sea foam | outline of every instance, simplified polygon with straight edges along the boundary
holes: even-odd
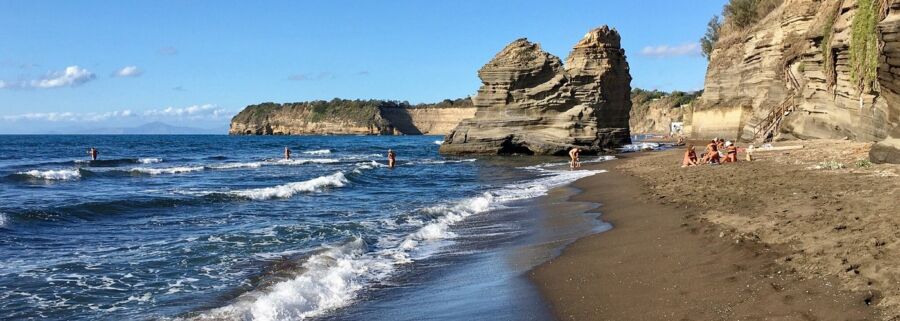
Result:
[[[161,158],[140,158],[136,161],[139,163],[144,164],[148,164],[159,163],[163,161]]]
[[[343,172],[338,172],[330,175],[314,178],[306,181],[290,183],[272,187],[251,189],[231,192],[231,194],[255,200],[263,200],[277,198],[288,198],[298,193],[305,192],[317,192],[329,187],[341,187],[348,183],[348,182]]]
[[[30,176],[36,178],[47,180],[72,180],[81,178],[81,172],[77,169],[63,169],[61,170],[46,170],[42,171],[38,170],[33,170],[22,172],[16,174]]]
[[[315,155],[319,155],[330,154],[331,152],[331,150],[327,149],[324,149],[320,150],[303,151],[302,154]]]
[[[152,175],[169,174],[187,173],[190,172],[200,171],[204,170],[204,166],[184,166],[182,167],[154,168],[142,167],[136,167],[131,169],[130,171],[136,173],[140,173]]]
[[[348,305],[353,301],[357,293],[368,285],[389,277],[398,266],[416,260],[410,254],[424,244],[456,237],[450,228],[470,216],[489,211],[514,201],[545,195],[550,189],[605,171],[556,171],[540,170],[546,177],[507,186],[471,197],[426,208],[419,210],[432,220],[415,221],[418,227],[404,236],[384,236],[372,250],[358,237],[340,245],[324,246],[321,251],[307,258],[297,275],[268,287],[248,292],[240,296],[231,304],[200,315],[197,319],[296,320],[318,316],[328,311]]]
[[[0,212],[0,227],[4,227],[6,226],[9,219],[8,218],[7,214]]]

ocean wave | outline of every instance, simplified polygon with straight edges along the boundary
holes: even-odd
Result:
[[[235,163],[227,163],[212,165],[207,166],[212,169],[225,169],[248,168],[258,168],[264,165],[264,162],[239,162]]]
[[[79,169],[63,169],[59,170],[33,170],[22,172],[17,173],[17,175],[21,175],[39,179],[48,180],[72,180],[81,178],[81,173]]]
[[[0,227],[6,227],[7,224],[9,219],[7,215],[4,213],[0,212]]]
[[[234,304],[212,310],[199,316],[199,320],[216,319],[267,320],[300,320],[320,315],[327,311],[344,306],[352,300],[356,292],[364,287],[366,280],[365,276],[377,271],[383,267],[381,263],[364,257],[366,245],[359,237],[339,246],[328,246],[318,253],[310,256],[302,265],[302,273],[288,280],[276,283],[264,291],[251,291],[239,297]]]
[[[206,168],[203,166],[183,166],[181,167],[153,168],[145,167],[139,167],[131,168],[129,172],[136,173],[147,174],[151,175],[172,174],[186,173],[190,172],[201,171]]]
[[[619,148],[620,151],[625,152],[634,152],[648,150],[655,150],[660,148],[660,143],[644,142],[645,143],[627,144]]]
[[[459,163],[474,162],[478,160],[476,159],[454,159],[446,160],[428,159],[424,159],[426,160],[414,161],[409,162],[409,164],[424,164],[428,165],[435,164],[440,164]]]
[[[230,194],[255,200],[263,200],[277,198],[288,198],[298,193],[305,192],[317,192],[329,187],[341,187],[347,184],[348,181],[343,172],[339,172],[329,175],[323,176],[300,182],[295,182],[277,186],[271,187],[251,189],[247,190],[230,192]]]
[[[520,169],[535,170],[542,171],[548,168],[553,167],[558,167],[569,166],[569,162],[555,162],[553,163],[546,163],[535,165],[521,167],[517,167]],[[592,159],[585,159],[579,162],[583,164],[588,163],[597,163],[614,160],[617,158],[611,155],[602,155]]]
[[[437,140],[433,142],[435,143],[433,144],[441,145],[443,144],[443,140]]]
[[[507,186],[472,197],[445,204],[425,208],[418,211],[425,217],[434,217],[428,220],[416,221],[417,228],[402,237],[385,236],[371,249],[358,237],[341,245],[324,247],[321,251],[308,257],[296,274],[269,287],[253,290],[239,296],[233,303],[201,314],[197,319],[296,320],[318,316],[328,311],[348,305],[354,300],[358,292],[369,285],[387,278],[401,265],[415,261],[411,254],[425,244],[455,237],[451,227],[471,216],[503,206],[510,202],[544,195],[551,189],[604,171],[553,171],[550,176]]]
[[[337,163],[341,161],[337,159],[330,159],[324,158],[322,159],[284,159],[269,161],[272,163],[278,165],[300,165],[313,163],[316,164],[322,164]]]
[[[319,155],[330,154],[332,151],[328,149],[324,149],[320,150],[303,151],[302,154],[315,155]]]
[[[163,161],[161,158],[140,158],[136,161],[139,163],[144,164],[148,164],[159,163]]]

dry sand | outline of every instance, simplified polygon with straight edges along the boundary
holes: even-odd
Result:
[[[757,161],[682,169],[679,165],[683,150],[634,154],[617,161],[596,165],[611,171],[581,180],[573,185],[583,191],[572,200],[602,203],[602,219],[615,225],[611,231],[586,237],[569,246],[562,255],[534,269],[532,277],[560,319],[571,320],[860,320],[893,319],[900,314],[900,202],[900,165],[881,165],[859,168],[855,163],[866,156],[869,145],[844,141],[784,142],[779,145],[805,144],[801,150],[755,153]],[[845,164],[843,169],[819,169],[824,165]]]

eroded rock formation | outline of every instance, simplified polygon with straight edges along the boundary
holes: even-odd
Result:
[[[703,97],[692,112],[693,134],[696,138],[721,137],[737,137],[745,141],[760,140],[772,135],[801,138],[844,138],[862,141],[881,141],[873,150],[872,159],[878,161],[899,161],[897,127],[900,122],[900,81],[899,20],[900,0],[787,0],[757,23],[744,30],[732,30],[719,39],[711,56]],[[877,64],[877,76],[867,76],[864,48],[872,48]],[[868,15],[878,28],[865,28]]]
[[[630,74],[624,51],[620,46],[620,36],[616,30],[603,26],[589,32],[573,49],[564,66],[560,59],[542,50],[540,46],[525,39],[514,40],[477,72],[483,83],[472,101],[477,109],[475,117],[463,121],[448,135],[440,149],[442,153],[463,154],[528,154],[561,155],[574,146],[582,147],[586,153],[594,153],[629,142]]]

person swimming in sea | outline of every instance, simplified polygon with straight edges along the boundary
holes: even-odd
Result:
[[[291,150],[287,147],[285,147],[284,150],[284,159],[286,160],[290,160],[291,158],[291,154],[292,154]]]
[[[389,168],[394,168],[396,160],[396,156],[395,152],[391,149],[389,149],[387,154],[388,160],[388,164]]]
[[[87,151],[87,152],[89,156],[90,156],[92,161],[96,161],[98,158],[99,152],[96,148],[92,147]]]
[[[572,169],[579,168],[580,166],[580,149],[576,147],[574,147],[569,151],[570,161],[570,168]]]

